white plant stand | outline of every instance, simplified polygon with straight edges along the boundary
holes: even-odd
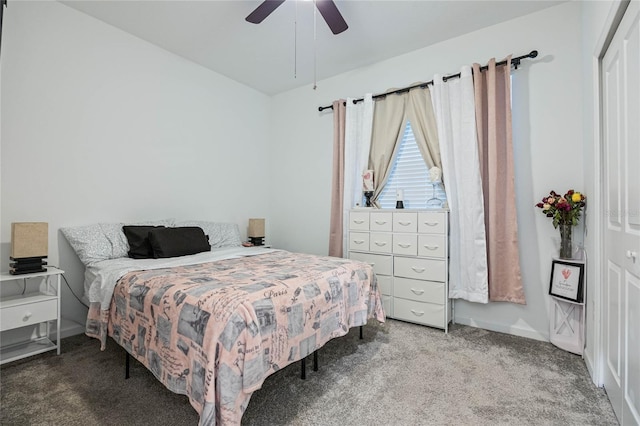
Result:
[[[552,296],[552,305],[550,323],[550,342],[561,349],[580,355],[582,355],[585,341],[585,308],[584,303],[576,303],[561,299]]]
[[[586,321],[585,308],[585,304],[587,299],[586,284],[586,262],[582,259],[572,259],[568,262],[581,263],[585,264],[585,271],[583,289],[583,301],[579,303],[552,296],[552,306],[550,312],[550,342],[559,348],[578,355],[583,355],[585,343],[585,325]]]

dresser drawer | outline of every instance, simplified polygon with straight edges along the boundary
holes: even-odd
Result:
[[[394,297],[395,297],[422,302],[427,302],[442,305],[445,303],[445,284],[442,282],[438,282],[418,280],[397,277],[394,279],[393,292]]]
[[[443,328],[445,325],[445,309],[444,305],[440,305],[422,302],[418,302],[399,298],[393,298],[393,317],[399,319],[422,324]]]
[[[380,289],[381,294],[384,295],[391,296],[392,294],[392,277],[390,276],[380,275],[376,275],[377,282]]]
[[[394,257],[394,270],[395,276],[416,279],[432,281],[440,281],[444,282],[446,279],[446,273],[445,260],[401,257]]]
[[[417,212],[393,212],[393,232],[417,232]]]
[[[393,265],[392,256],[388,255],[371,254],[367,253],[350,252],[349,255],[350,259],[351,259],[371,264],[373,267],[375,273],[379,275],[393,275]]]
[[[445,234],[447,233],[446,224],[446,213],[442,212],[418,212],[418,233],[430,233]]]
[[[417,242],[417,234],[393,234],[393,253],[405,255],[416,256],[418,251]]]
[[[353,232],[349,232],[349,250],[356,250],[369,251],[369,233]]]
[[[0,310],[0,331],[3,331],[35,324],[46,321],[57,320],[57,299],[52,299],[31,303],[27,303],[9,307],[5,307]]]
[[[446,239],[445,235],[428,234],[418,235],[418,256],[425,257],[447,258],[446,243]]]
[[[351,230],[362,230],[369,231],[369,212],[367,211],[359,212],[361,211],[350,211],[349,228]]]
[[[370,212],[370,231],[380,231],[391,232],[393,228],[392,224],[393,222],[393,216],[392,212]]]
[[[388,233],[376,233],[372,232],[370,235],[369,247],[371,252],[384,253],[392,253],[392,234]]]

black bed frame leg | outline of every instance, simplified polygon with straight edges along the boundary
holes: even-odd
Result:
[[[301,359],[301,379],[304,380],[306,379],[306,357]],[[317,350],[313,352],[313,371],[318,371],[318,359]]]
[[[363,338],[363,326],[360,326],[359,329],[359,339],[362,340]]]
[[[127,351],[126,353],[126,360],[125,375],[125,379],[129,379],[130,375],[130,355]]]

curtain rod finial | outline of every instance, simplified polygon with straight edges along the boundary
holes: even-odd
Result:
[[[538,55],[538,51],[536,50],[534,50],[530,52],[529,57],[532,58],[536,58]]]

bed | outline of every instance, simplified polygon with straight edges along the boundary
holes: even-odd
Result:
[[[334,338],[345,335],[351,327],[364,326],[371,317],[383,322],[385,318],[375,276],[370,265],[339,258],[309,255],[258,247],[247,248],[234,244],[211,247],[210,251],[190,255],[160,259],[134,259],[120,256],[121,248],[114,253],[113,235],[110,243],[112,252],[106,258],[86,263],[85,295],[89,302],[86,334],[100,340],[103,350],[110,336],[146,367],[171,391],[186,395],[200,416],[200,425],[238,425],[253,393],[260,388],[267,377],[280,369],[309,355]],[[68,230],[63,232],[82,260],[85,253]]]

